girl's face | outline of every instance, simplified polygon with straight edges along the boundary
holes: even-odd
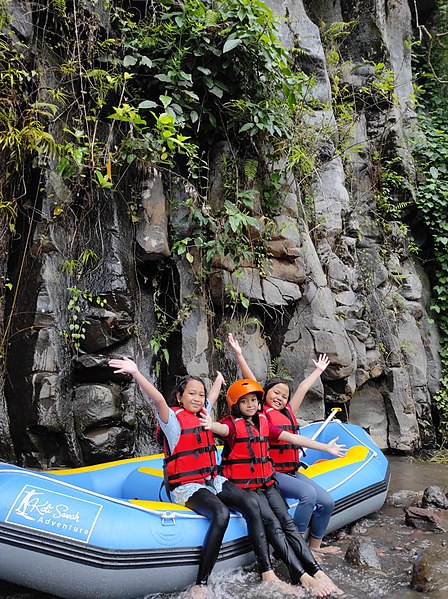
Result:
[[[259,410],[260,405],[259,404],[259,400],[258,396],[254,393],[247,393],[238,400],[238,407],[240,412],[243,417],[251,417],[255,415]]]
[[[176,394],[178,400],[184,409],[193,414],[195,414],[203,408],[205,403],[205,397],[206,397],[204,385],[200,382],[195,380],[189,380],[186,385],[182,394],[178,393]]]
[[[289,396],[290,392],[288,385],[284,383],[278,383],[273,386],[266,392],[265,397],[265,401],[266,405],[278,411],[284,408],[287,404],[289,400]]]

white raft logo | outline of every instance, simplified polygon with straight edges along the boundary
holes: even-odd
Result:
[[[7,516],[6,521],[24,526],[83,541],[88,542],[102,508],[101,504],[89,501],[72,496],[29,485],[25,485],[17,496]]]

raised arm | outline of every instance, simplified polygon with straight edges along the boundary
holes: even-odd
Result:
[[[338,436],[327,443],[322,443],[308,438],[302,435],[297,435],[284,431],[279,435],[278,439],[295,445],[301,447],[323,451],[338,457],[343,457],[347,451],[345,444],[337,444]]]
[[[134,361],[127,357],[123,357],[122,359],[111,359],[108,363],[110,367],[114,368],[114,374],[131,374],[142,391],[153,403],[158,414],[163,422],[167,423],[169,416],[169,407],[164,397],[140,372]]]
[[[301,382],[291,398],[290,404],[294,414],[298,410],[306,394],[309,390],[319,378],[324,370],[326,369],[330,362],[326,354],[321,354],[318,360],[312,360],[315,366],[315,370]]]
[[[224,378],[221,372],[217,371],[216,377],[208,394],[208,400],[212,408],[219,396],[222,386],[225,382]]]
[[[257,380],[246,361],[242,353],[242,350],[238,342],[230,332],[228,335],[228,342],[234,353],[238,363],[238,365],[244,378],[248,379]]]

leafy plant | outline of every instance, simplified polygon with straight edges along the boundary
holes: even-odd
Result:
[[[97,262],[101,258],[91,249],[87,247],[80,255],[78,259],[65,261],[62,266],[62,272],[66,272],[71,275],[75,273],[81,274],[82,269]]]
[[[85,338],[85,335],[88,325],[92,323],[81,315],[87,303],[95,304],[102,308],[107,304],[106,300],[88,290],[81,290],[75,287],[71,287],[67,289],[71,294],[67,307],[70,316],[69,318],[68,329],[61,330],[61,334],[76,351],[80,349],[82,342]]]
[[[142,101],[159,102],[164,96],[172,99],[165,111],[193,132],[200,132],[214,140],[224,122],[235,134],[247,132],[251,136],[262,134],[289,137],[288,124],[308,80],[303,73],[295,74],[291,68],[289,56],[279,41],[276,32],[277,22],[271,10],[260,0],[230,0],[214,2],[213,8],[201,0],[185,0],[179,3],[161,2],[147,19],[136,22],[124,11],[116,11],[116,19],[123,34],[124,65],[152,77],[154,82],[150,98],[137,81],[134,87],[136,95],[140,93]]]
[[[172,335],[179,330],[181,326],[191,314],[197,303],[197,298],[193,295],[186,296],[183,303],[179,308],[175,317],[164,309],[162,301],[162,293],[159,287],[154,294],[154,305],[157,322],[157,327],[155,332],[151,338],[149,344],[155,356],[154,371],[158,377],[163,363],[169,364],[170,356],[167,344]]]
[[[432,290],[432,301],[431,308],[439,326],[441,334],[441,356],[443,368],[443,376],[440,389],[434,399],[440,414],[440,432],[443,439],[448,440],[448,252],[448,136],[447,132],[448,120],[448,71],[447,67],[448,47],[445,35],[437,35],[437,27],[442,32],[446,30],[446,20],[447,12],[445,3],[439,3],[439,11],[435,21],[436,30],[431,33],[427,31],[429,37],[424,43],[415,45],[413,57],[414,62],[420,73],[421,86],[417,95],[419,129],[413,137],[413,151],[417,167],[417,184],[416,201],[424,223],[432,236],[433,248],[436,264],[433,275],[436,280]]]

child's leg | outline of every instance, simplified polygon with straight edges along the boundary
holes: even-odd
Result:
[[[218,494],[218,498],[229,508],[240,512],[246,520],[250,539],[259,565],[261,574],[272,570],[268,544],[258,503],[254,495],[243,490],[228,480],[222,487],[222,491]]]
[[[304,535],[308,527],[310,528],[310,535],[309,544],[312,549],[318,549],[324,536],[326,530],[334,508],[334,500],[330,493],[329,493],[314,481],[298,471],[295,476],[291,476],[280,473],[277,474],[278,483],[283,497],[299,498],[299,504],[296,509],[293,518],[301,534]]]
[[[278,490],[273,485],[262,490],[268,502],[270,507],[279,521],[288,543],[292,548],[303,565],[306,572],[312,576],[321,569],[314,557],[307,544],[304,540],[291,516],[289,515],[286,503]]]
[[[308,530],[315,506],[317,498],[317,494],[314,486],[309,483],[309,479],[300,473],[296,476],[292,476],[282,473],[277,473],[277,479],[281,493],[285,497],[298,499],[299,503],[295,510],[293,519],[303,537]]]
[[[313,488],[315,495],[315,503],[316,509],[311,513],[310,528],[310,536],[309,543],[312,548],[316,548],[320,547],[321,542],[326,530],[334,508],[334,500],[331,494],[324,489],[313,480],[306,477],[302,473],[297,473],[295,478],[299,481],[305,478],[308,488]],[[296,521],[295,514],[293,519]],[[300,504],[296,510],[300,508]]]
[[[207,489],[200,489],[193,494],[185,503],[187,507],[204,516],[210,520],[210,525],[202,547],[200,564],[196,582],[196,585],[206,585],[210,574],[216,562],[222,542],[228,523],[230,515],[228,509],[220,499]]]
[[[301,578],[306,572],[301,562],[292,548],[289,544],[278,519],[271,509],[262,489],[251,491],[245,491],[246,493],[254,495],[259,505],[262,518],[268,540],[279,557],[287,566],[291,579],[294,584],[298,584]]]
[[[289,543],[300,560],[303,565],[307,575],[302,575],[300,579],[301,584],[312,591],[317,597],[328,597],[331,593],[342,594],[342,592],[321,569],[299,531],[293,520],[288,513],[285,501],[274,485],[263,490],[269,505],[281,524],[282,528]]]

